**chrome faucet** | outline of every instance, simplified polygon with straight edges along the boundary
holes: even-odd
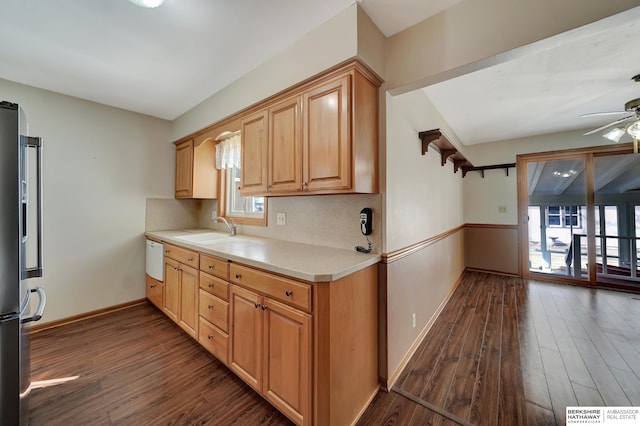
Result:
[[[235,221],[231,218],[231,226],[229,223],[224,217],[220,217],[216,216],[213,219],[213,223],[217,223],[221,221],[225,223],[229,230],[230,234],[230,236],[235,236],[236,234],[236,225]]]

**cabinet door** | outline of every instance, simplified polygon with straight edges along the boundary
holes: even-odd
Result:
[[[242,194],[264,194],[267,190],[267,152],[268,146],[267,142],[268,136],[268,111],[265,110],[247,117],[242,120],[241,134],[241,190]]]
[[[267,308],[264,312],[265,317],[264,340],[263,395],[298,424],[309,424],[311,417],[311,316],[302,312],[270,299],[265,298]]]
[[[190,140],[176,145],[176,158],[175,181],[175,198],[187,198],[192,196],[193,186],[193,161],[194,149],[193,140]]]
[[[229,365],[234,372],[257,391],[261,393],[262,367],[262,329],[263,323],[261,306],[262,298],[257,294],[242,288],[232,285],[231,290],[230,315],[230,346]]]
[[[199,304],[198,303],[199,288],[198,281],[199,272],[195,269],[184,265],[180,265],[180,270],[181,274],[180,279],[180,320],[179,325],[193,337],[197,339],[198,313]]]
[[[164,285],[163,283],[153,278],[146,274],[146,295],[147,299],[160,309],[163,309]]]
[[[348,75],[312,89],[303,95],[303,185],[305,190],[313,191],[339,189],[347,189],[351,187],[351,134],[350,87],[351,75]]]
[[[180,273],[179,264],[173,260],[165,258],[165,270],[164,274],[165,280],[165,289],[164,306],[163,310],[167,316],[177,323],[179,322],[180,296]]]
[[[268,191],[272,193],[297,191],[302,189],[302,142],[300,108],[301,100],[299,95],[269,107],[269,128],[268,153],[269,157],[268,166]]]

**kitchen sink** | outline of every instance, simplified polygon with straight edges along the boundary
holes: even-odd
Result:
[[[227,234],[216,232],[206,232],[202,233],[195,233],[193,234],[176,236],[175,238],[181,240],[188,242],[200,244],[206,244],[222,239],[229,237],[229,235]]]

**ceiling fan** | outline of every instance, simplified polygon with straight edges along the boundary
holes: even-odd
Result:
[[[618,143],[624,134],[628,134],[633,137],[634,145],[634,153],[638,153],[638,137],[640,137],[640,97],[629,101],[624,105],[624,111],[603,112],[584,114],[580,117],[589,117],[605,115],[612,115],[627,114],[626,116],[585,133],[583,135],[589,135],[613,126],[627,122],[624,126],[620,126],[613,128],[602,136],[614,142]],[[640,82],[640,73],[631,78],[636,82]]]

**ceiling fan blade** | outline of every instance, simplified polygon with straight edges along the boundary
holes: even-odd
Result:
[[[595,116],[614,115],[629,113],[629,111],[612,111],[610,112],[603,112],[589,113],[581,115],[580,114],[580,118],[592,117]]]
[[[583,134],[584,135],[588,135],[592,134],[609,127],[623,122],[631,118],[635,117],[635,115],[631,115],[614,121],[605,125],[595,129]]]

